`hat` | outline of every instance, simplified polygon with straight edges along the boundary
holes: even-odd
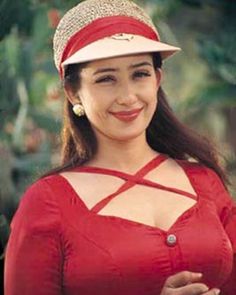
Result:
[[[146,14],[144,10],[130,0],[85,0],[74,7],[67,12],[60,21],[56,30],[53,41],[54,54],[54,58],[56,66],[62,77],[64,68],[66,65],[91,61],[101,59],[139,53],[160,52],[162,60],[170,56],[180,49],[180,48],[164,43],[160,42],[160,37],[150,17]]]

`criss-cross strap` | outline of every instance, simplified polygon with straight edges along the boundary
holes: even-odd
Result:
[[[183,195],[185,196],[193,199],[196,200],[197,196],[193,194],[180,189],[175,188],[167,186],[154,182],[150,180],[141,178],[137,182],[137,184],[139,184],[155,188],[171,192],[178,194]]]
[[[105,207],[113,198],[134,186],[138,184],[160,189],[171,192],[179,194],[184,195],[191,198],[196,199],[196,196],[192,194],[179,189],[168,187],[146,179],[143,177],[149,173],[152,169],[156,168],[168,158],[165,154],[160,154],[153,159],[140,169],[133,175],[123,172],[110,169],[102,168],[98,167],[84,166],[78,167],[74,169],[75,171],[101,174],[110,175],[121,178],[125,181],[115,192],[107,196],[100,201],[91,208],[91,211],[97,213]]]
[[[175,188],[173,188],[159,184],[149,180],[141,178],[137,178],[134,182],[134,179],[126,181],[117,191],[109,195],[96,204],[91,210],[92,211],[97,213],[101,210],[115,197],[125,191],[138,184],[155,188],[186,196],[196,200],[196,196],[188,192]]]
[[[159,165],[167,159],[167,156],[163,154],[160,154],[146,164],[133,175],[123,172],[116,170],[91,166],[82,166],[74,168],[73,171],[93,173],[109,175],[117,177],[127,181],[135,181],[140,178],[144,176],[150,171],[154,168],[158,167]]]
[[[95,173],[116,176],[126,181],[113,193],[107,196],[90,209],[91,211],[96,213],[98,212],[108,204],[113,198],[137,184],[137,182],[141,179],[150,171],[154,168],[158,167],[159,165],[167,159],[167,156],[163,154],[160,154],[157,156],[140,169],[133,175],[123,172],[115,170],[97,167],[85,166],[78,167],[74,170],[81,172]]]

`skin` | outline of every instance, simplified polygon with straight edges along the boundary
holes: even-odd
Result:
[[[163,287],[162,291],[160,295],[203,295],[201,294],[208,295],[216,295],[220,294],[220,290],[215,288],[209,289],[205,284],[201,283],[202,275],[201,273],[196,273],[187,271],[183,271],[167,278]]]
[[[112,58],[94,61],[89,63],[81,72],[81,86],[75,94],[71,89],[65,89],[66,95],[72,104],[81,103],[96,135],[98,143],[98,150],[96,156],[85,165],[102,167],[124,171],[128,173],[133,173],[157,155],[157,152],[151,149],[146,140],[145,133],[146,129],[150,122],[157,106],[157,92],[160,85],[162,74],[161,69],[155,70],[153,66],[152,57],[150,53]],[[183,271],[167,278],[160,295],[210,295],[219,294],[217,289],[210,289],[204,284],[200,282],[202,278],[200,274],[187,271]],[[130,122],[122,122],[112,115],[112,112],[128,111],[139,108],[143,109],[136,119]]]
[[[86,115],[90,122],[96,135],[98,142],[98,151],[93,160],[89,164],[98,165],[109,168],[115,167],[120,169],[124,169],[128,172],[134,171],[155,156],[157,152],[151,149],[146,141],[145,135],[145,131],[148,125],[151,120],[157,104],[156,94],[160,85],[161,77],[161,70],[155,71],[152,61],[152,56],[148,54],[142,54],[108,59],[91,62],[81,72],[81,86],[76,94],[72,93],[68,88],[66,91],[67,95],[73,105],[81,101],[84,107]],[[110,112],[129,111],[137,108],[144,108],[137,119],[131,122],[123,122],[114,117]],[[104,69],[110,69],[105,71]]]
[[[156,92],[158,88],[160,79],[160,71],[155,72],[152,63],[151,56],[136,56],[134,57],[127,57],[94,62],[82,71],[81,75],[83,83],[81,88],[78,93],[86,112],[86,114],[92,124],[95,131],[100,141],[105,137],[111,140],[125,141],[138,137],[143,138],[145,130],[156,108]],[[138,119],[130,123],[119,121],[111,115],[111,112],[115,112],[132,110],[138,108],[144,108]]]

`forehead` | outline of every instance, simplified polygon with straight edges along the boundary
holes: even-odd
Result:
[[[89,62],[83,70],[84,71],[88,72],[96,70],[102,68],[129,68],[130,66],[144,62],[148,62],[152,64],[152,54],[148,53],[147,53],[142,54],[130,55],[120,57],[116,57],[98,60]]]

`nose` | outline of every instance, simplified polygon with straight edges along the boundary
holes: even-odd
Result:
[[[135,89],[135,87],[128,82],[126,83],[122,83],[124,84],[120,85],[120,90],[117,95],[117,100],[116,100],[118,104],[123,105],[131,105],[137,102],[138,99],[137,96]]]

